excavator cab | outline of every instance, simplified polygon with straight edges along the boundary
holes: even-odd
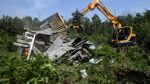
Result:
[[[136,35],[133,33],[132,28],[133,27],[127,26],[125,27],[124,27],[117,29],[114,30],[113,33],[111,40],[111,44],[112,44],[117,47],[128,46],[135,46],[135,39]]]

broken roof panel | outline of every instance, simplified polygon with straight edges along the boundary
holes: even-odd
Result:
[[[42,30],[37,32],[37,34],[50,35],[54,34],[52,33],[56,33],[56,32],[49,28],[49,29]]]
[[[58,37],[54,42],[53,45],[49,46],[51,47],[43,54],[47,56],[52,60],[56,58],[58,58],[65,54],[67,51],[74,49],[75,48],[71,47],[71,45],[73,41],[72,41],[65,43],[64,44],[64,40],[60,37],[62,36]]]
[[[49,28],[51,28],[56,31],[64,31],[68,28],[67,27],[65,24],[64,20],[60,14],[58,13],[56,13],[54,14],[48,18],[41,22],[43,24],[39,27],[43,30]]]

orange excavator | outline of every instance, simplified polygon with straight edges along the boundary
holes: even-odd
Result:
[[[112,37],[110,41],[110,43],[118,47],[125,46],[135,46],[135,39],[136,35],[137,34],[133,33],[133,30],[131,26],[126,26],[122,27],[122,24],[116,19],[117,18],[113,16],[109,11],[100,1],[101,0],[94,0],[83,9],[82,9],[80,13],[82,17],[83,16],[90,11],[96,8],[100,10],[109,20],[112,24],[114,29]],[[72,26],[74,28],[80,28],[81,26],[80,21],[77,20],[80,20],[75,17],[73,17],[73,21]]]

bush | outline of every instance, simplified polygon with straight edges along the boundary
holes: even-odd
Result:
[[[47,81],[50,82],[54,82],[52,83],[58,82],[54,79],[57,77],[57,73],[50,60],[46,59],[42,56],[37,56],[35,60],[28,60],[28,61],[22,57],[21,58],[21,59],[18,58],[16,54],[12,53],[9,53],[9,54],[1,56],[0,63],[0,68],[1,66],[0,73],[0,82],[3,83],[7,82],[8,83],[14,83],[14,82],[18,84],[23,83],[23,84],[26,83],[40,83],[44,82],[43,83]]]

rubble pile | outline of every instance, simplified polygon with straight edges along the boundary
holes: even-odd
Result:
[[[76,59],[80,61],[81,60],[83,60],[89,58],[91,55],[89,51],[89,48],[92,44],[88,42],[88,39],[86,38],[82,39],[80,38],[76,38],[74,42],[73,41],[72,46],[74,49],[69,51],[68,54],[70,56],[68,60]]]

